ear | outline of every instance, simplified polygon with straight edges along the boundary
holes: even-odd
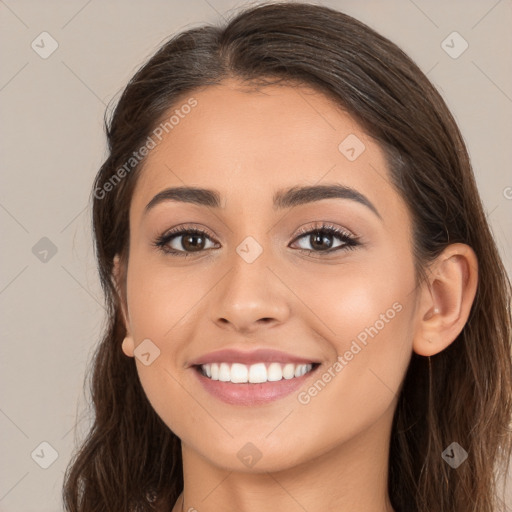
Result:
[[[439,255],[429,269],[430,275],[422,287],[417,311],[415,335],[413,341],[413,349],[418,355],[429,356],[439,353],[452,343],[460,333],[467,321],[476,294],[478,279],[478,261],[473,249],[465,244],[457,243],[449,246]]]
[[[126,335],[122,343],[122,349],[125,355],[130,357],[134,357],[134,350],[135,346],[133,337],[131,333],[127,304],[124,281],[126,271],[123,267],[120,257],[116,255],[113,261],[113,278],[117,292],[119,302],[121,307],[121,311],[126,331]]]

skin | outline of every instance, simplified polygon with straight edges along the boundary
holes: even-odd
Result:
[[[317,512],[324,510],[378,512],[392,511],[387,492],[388,450],[392,420],[400,387],[413,351],[423,356],[437,354],[455,340],[467,320],[477,286],[477,259],[470,247],[459,243],[449,246],[428,270],[428,281],[416,287],[413,263],[410,215],[403,201],[390,183],[383,152],[361,127],[323,95],[305,87],[273,86],[250,90],[232,79],[192,94],[199,104],[149,153],[132,199],[130,214],[130,242],[127,269],[115,259],[115,277],[126,271],[125,321],[128,334],[121,347],[128,358],[142,341],[149,338],[161,352],[149,367],[135,359],[142,386],[155,411],[182,441],[185,489],[172,510],[264,512],[271,502],[273,510]],[[348,350],[358,334],[374,324],[397,302],[402,308],[324,388],[306,404],[300,404],[295,393],[269,404],[250,407],[229,405],[207,394],[187,362],[219,348],[273,348],[322,362],[307,389]],[[355,188],[375,205],[381,217],[355,200],[332,198],[277,211],[272,208],[274,191],[293,186],[338,183]],[[151,243],[160,235],[179,224],[206,229],[211,235],[202,252],[190,252],[187,258],[166,254]],[[359,238],[360,246],[327,254],[317,248],[311,256],[298,251],[303,247],[314,251],[309,234],[296,241],[299,227],[312,229],[324,220]],[[221,195],[221,209],[173,201],[162,202],[145,214],[144,209],[156,194],[168,187],[185,185],[216,189]],[[366,150],[354,161],[349,161],[337,146],[351,133],[364,143]],[[235,250],[248,235],[261,245],[263,253],[249,265]],[[236,455],[250,441],[262,456],[254,466],[246,467]],[[183,250],[183,237],[176,237],[171,246]],[[335,235],[328,239],[335,246],[344,245]]]

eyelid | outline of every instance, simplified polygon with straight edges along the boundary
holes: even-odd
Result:
[[[302,226],[298,229],[297,234],[294,240],[305,234],[308,234],[315,231],[329,230],[333,230],[342,233],[347,237],[355,239],[359,238],[356,234],[345,228],[334,224],[328,221],[316,221],[313,226],[310,225]]]
[[[188,223],[183,223],[185,224],[180,224],[163,232],[159,237],[164,238],[174,234],[179,234],[183,232],[194,231],[200,232],[204,234],[213,239],[216,239],[216,236],[209,229],[202,226],[203,225],[199,225]]]

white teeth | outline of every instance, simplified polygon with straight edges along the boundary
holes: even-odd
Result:
[[[239,363],[234,363],[231,367],[230,374],[230,378],[231,382],[236,383],[244,383],[248,382],[248,370],[247,366]]]
[[[305,374],[307,371],[306,366],[308,365],[297,365],[295,369],[294,377],[299,377]]]
[[[288,380],[294,377],[295,367],[295,365],[293,364],[286,364],[283,369],[283,377]]]
[[[267,381],[267,371],[264,363],[258,363],[250,366],[249,369],[249,379],[248,379],[250,383],[262,383]]]
[[[313,364],[298,364],[288,363],[284,364],[275,362],[268,364],[262,362],[250,365],[238,363],[223,363],[217,363],[205,364],[201,366],[204,375],[213,380],[218,380],[223,382],[242,383],[261,383],[278,381],[284,379],[288,380],[296,377],[300,377],[312,370]]]
[[[267,370],[267,380],[270,381],[278,381],[282,379],[283,375],[282,369],[280,364],[275,362],[270,364]]]
[[[218,378],[220,382],[221,381],[226,382],[230,380],[230,368],[228,364],[226,363],[220,363]]]

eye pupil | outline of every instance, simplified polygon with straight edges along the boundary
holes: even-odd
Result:
[[[310,238],[312,248],[313,247],[315,247],[321,249],[321,250],[328,249],[332,246],[332,241],[331,239],[332,235],[328,235],[319,233],[313,233]],[[326,245],[321,245],[323,243]]]

